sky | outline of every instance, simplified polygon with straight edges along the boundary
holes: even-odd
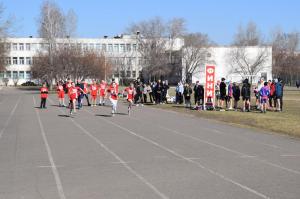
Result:
[[[167,21],[175,17],[181,17],[186,19],[188,32],[200,32],[208,34],[211,40],[220,45],[227,45],[231,43],[239,25],[245,25],[250,21],[255,22],[266,40],[274,30],[279,29],[286,32],[296,31],[300,31],[300,0],[197,0],[95,0],[56,0],[55,2],[66,12],[70,9],[74,10],[78,17],[77,34],[78,37],[93,38],[101,37],[105,35],[112,36],[124,33],[127,27],[132,23],[150,19],[154,17],[158,16]],[[5,16],[14,16],[14,27],[13,36],[20,37],[37,36],[37,20],[43,0],[0,0],[5,8]]]

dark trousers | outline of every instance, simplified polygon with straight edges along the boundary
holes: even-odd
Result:
[[[46,108],[46,102],[47,98],[41,98],[40,108]]]
[[[87,101],[88,105],[89,106],[90,106],[89,97],[88,99],[88,94],[83,94],[82,100],[84,97],[85,97]]]
[[[78,100],[78,108],[82,108],[82,100],[84,95],[82,94],[81,93],[78,97],[77,102]]]
[[[161,93],[156,93],[156,103],[159,103],[157,104],[161,103],[162,99],[161,100],[162,96]]]
[[[150,91],[149,96],[150,101],[152,104],[154,100],[155,102],[155,99],[152,91],[151,93]]]
[[[145,103],[147,103],[147,94],[143,94],[144,102]]]

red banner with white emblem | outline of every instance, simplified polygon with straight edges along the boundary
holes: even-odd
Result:
[[[205,103],[207,103],[212,102],[214,105],[215,93],[215,66],[210,65],[206,65],[205,72],[206,79],[205,84]]]

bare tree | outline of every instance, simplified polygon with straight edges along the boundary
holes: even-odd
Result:
[[[286,83],[290,83],[291,86],[297,78],[298,81],[299,79],[299,64],[300,66],[299,59],[299,54],[297,54],[297,50],[299,45],[299,40],[300,36],[298,32],[285,33],[280,30],[277,30],[273,35],[272,41],[273,53],[273,71],[274,75],[279,77],[284,78]]]
[[[143,66],[142,69],[142,73],[144,78],[149,79],[153,76],[157,78],[162,78],[163,76],[167,76],[170,71],[171,61],[171,53],[167,51],[170,50],[173,44],[172,43],[174,39],[178,34],[183,32],[184,20],[180,19],[176,19],[172,20],[168,23],[165,23],[161,18],[157,17],[152,19],[145,21],[140,22],[136,24],[132,24],[128,29],[128,32],[133,33],[137,33],[138,52],[141,58]]]
[[[0,71],[4,71],[6,69],[6,65],[5,61],[8,50],[7,45],[10,45],[6,43],[6,39],[9,34],[10,30],[11,30],[13,21],[12,17],[5,18],[4,15],[4,11],[5,11],[4,7],[2,3],[0,3]]]
[[[259,45],[263,43],[261,34],[257,27],[257,25],[253,22],[249,22],[246,27],[240,26],[239,27],[234,39],[233,45],[236,46],[255,46]]]
[[[66,17],[65,24],[66,22],[66,34],[68,37],[72,37],[76,36],[77,27],[77,23],[78,19],[76,14],[74,10],[70,9],[67,14]]]
[[[205,64],[209,58],[208,54],[210,54],[209,49],[211,45],[211,43],[208,37],[208,35],[200,33],[191,33],[184,36],[185,43],[182,54],[183,64],[183,81],[187,82],[191,82],[192,79],[191,79],[193,75],[197,72],[201,72],[203,70],[204,72]]]

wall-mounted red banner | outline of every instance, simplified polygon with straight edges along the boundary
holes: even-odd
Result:
[[[210,102],[212,102],[214,105],[215,91],[215,66],[207,65],[206,64],[205,73],[206,78],[205,85],[205,103]]]

